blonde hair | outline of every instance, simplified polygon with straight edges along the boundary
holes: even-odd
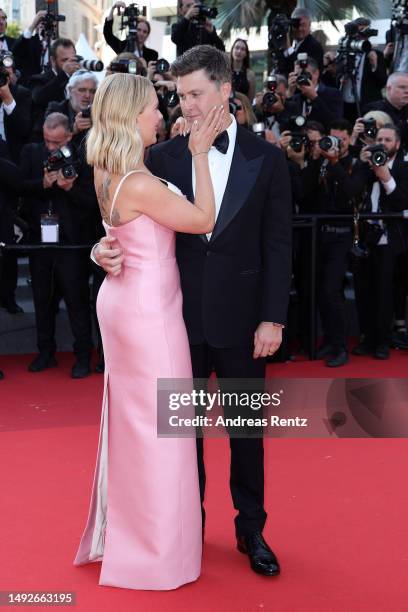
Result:
[[[151,93],[154,89],[151,83],[147,78],[136,75],[117,73],[105,78],[96,92],[92,107],[92,126],[87,137],[87,161],[91,165],[104,170],[111,174],[125,174],[139,165],[144,148],[143,142],[137,126],[137,118],[145,109],[149,102]]]
[[[387,124],[392,124],[393,122],[390,116],[386,113],[382,111],[377,110],[373,110],[366,113],[363,118],[366,119],[373,119],[377,122],[377,127],[381,127]]]

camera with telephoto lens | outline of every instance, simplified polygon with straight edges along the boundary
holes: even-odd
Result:
[[[104,67],[104,65],[102,61],[98,60],[87,60],[82,57],[83,56],[76,55],[75,57],[75,61],[79,64],[82,69],[89,71],[99,72],[103,71]]]
[[[46,12],[45,16],[41,20],[41,28],[43,31],[45,38],[52,39],[55,35],[57,31],[58,23],[66,21],[66,16],[56,12],[56,7],[54,7],[54,0],[47,0],[47,5]]]
[[[111,62],[109,66],[109,70],[114,73],[125,73],[134,75],[138,75],[138,63],[136,59],[119,59],[119,60]]]
[[[341,144],[341,140],[338,138],[334,136],[323,136],[319,141],[319,146],[321,150],[326,152],[333,151],[339,151],[340,149]]]
[[[64,178],[69,179],[75,178],[78,175],[76,169],[79,165],[79,164],[75,157],[73,149],[68,144],[59,149],[51,152],[44,164],[45,169],[49,172],[61,170]]]
[[[365,150],[370,153],[370,160],[373,165],[378,167],[383,166],[388,162],[389,156],[383,144],[376,144],[374,145],[368,146]]]
[[[121,21],[120,30],[129,29],[126,38],[127,46],[126,50],[133,53],[138,47],[137,25],[138,25],[140,16],[145,18],[147,13],[145,5],[141,10],[136,3],[132,3],[125,7],[123,14],[118,6],[118,14],[121,15]]]
[[[12,53],[9,51],[2,50],[0,53],[0,87],[5,86],[9,81],[9,74],[7,69],[14,67],[14,61]]]
[[[350,74],[356,70],[356,57],[358,54],[369,53],[372,48],[371,42],[367,38],[378,35],[378,31],[367,27],[362,30],[359,30],[359,26],[353,21],[345,24],[345,35],[340,39],[336,57],[337,75]]]
[[[170,70],[170,66],[169,62],[165,59],[161,58],[156,61],[155,70],[156,73],[163,74],[168,73]]]
[[[292,28],[298,28],[300,25],[300,18],[289,18],[284,14],[277,14],[270,23],[268,27],[268,46],[279,51],[285,50],[287,45],[287,36]]]
[[[252,125],[252,129],[254,133],[254,134],[264,139],[265,139],[265,124],[262,122],[257,122],[259,123],[255,123]]]
[[[218,11],[216,7],[207,7],[203,2],[198,2],[194,5],[199,8],[199,13],[194,19],[199,23],[204,23],[208,19],[214,19],[218,16]]]
[[[362,119],[358,122],[364,124],[364,134],[370,138],[374,139],[376,136],[378,132],[376,121],[374,118],[370,118],[366,119]]]
[[[303,146],[307,146],[309,144],[309,140],[304,130],[306,121],[305,116],[299,115],[297,116],[292,116],[289,121],[288,129],[290,130],[291,139],[290,144],[291,149],[295,152],[301,152]]]
[[[273,108],[274,104],[278,101],[279,97],[275,94],[278,85],[277,81],[277,77],[274,75],[269,75],[265,83],[265,87],[269,90],[263,95],[262,102],[262,110],[265,116],[270,116],[273,112]]]

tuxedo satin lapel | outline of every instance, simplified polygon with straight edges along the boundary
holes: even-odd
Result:
[[[237,141],[232,161],[228,181],[214,230],[211,237],[211,241],[217,238],[222,231],[228,226],[245,203],[257,179],[263,162],[264,155],[248,160],[244,155],[238,140]]]

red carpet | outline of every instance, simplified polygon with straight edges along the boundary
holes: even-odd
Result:
[[[407,610],[408,534],[408,492],[407,487],[408,445],[406,440],[387,439],[266,440],[266,505],[269,515],[265,534],[281,561],[282,573],[279,578],[265,578],[251,573],[246,557],[234,550],[233,513],[227,483],[228,448],[226,440],[207,440],[206,461],[208,468],[207,525],[202,574],[198,582],[172,592],[142,592],[98,586],[99,564],[76,568],[72,563],[87,514],[96,451],[102,382],[102,377],[97,375],[76,382],[69,378],[71,356],[59,355],[60,367],[40,374],[30,374],[24,370],[29,358],[20,356],[0,358],[7,377],[0,383],[1,537],[0,590],[47,591],[76,591],[77,609],[85,612],[141,610],[147,612],[182,610],[201,611],[239,611],[272,610],[277,612],[388,611]],[[333,371],[323,367],[320,361],[270,365],[270,375],[297,377],[317,376],[406,376],[408,354],[393,352],[393,358],[386,362],[354,358],[348,366]]]

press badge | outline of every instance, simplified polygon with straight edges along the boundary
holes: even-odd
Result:
[[[59,243],[59,224],[58,215],[54,214],[42,214],[41,217],[41,243]]]

